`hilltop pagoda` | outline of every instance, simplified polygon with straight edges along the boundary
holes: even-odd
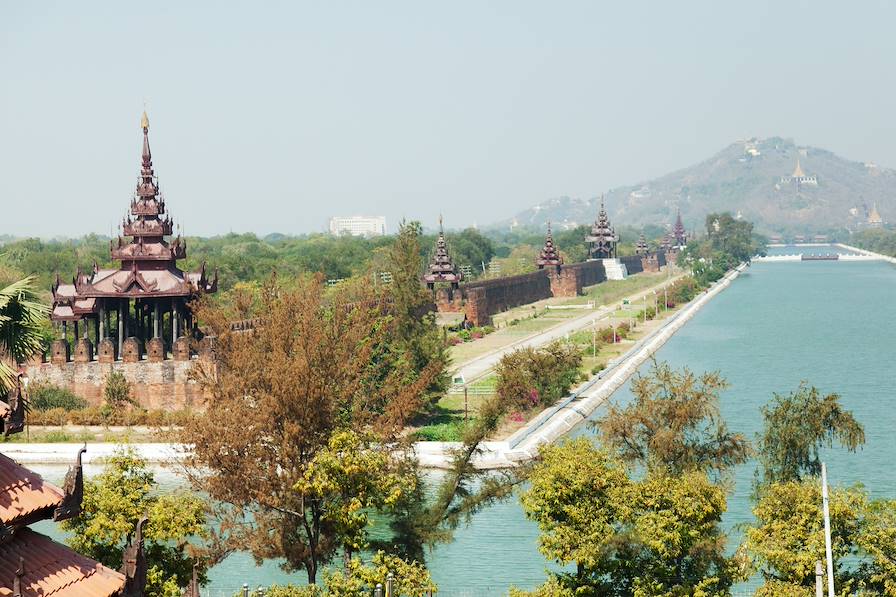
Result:
[[[436,283],[442,282],[451,284],[452,288],[457,288],[462,278],[462,273],[457,270],[448,252],[448,248],[443,229],[442,219],[440,216],[439,223],[439,232],[435,247],[435,251],[428,266],[427,270],[422,277],[423,282],[431,289],[434,289]]]
[[[594,259],[611,259],[616,257],[616,250],[618,238],[609,220],[602,196],[601,204],[597,219],[593,225],[590,234],[585,237],[585,241],[589,246],[589,258]]]
[[[883,220],[878,210],[877,203],[875,202],[872,207],[867,219],[868,227],[878,229],[883,228]]]
[[[672,234],[676,247],[684,247],[687,243],[687,234],[681,218],[680,208],[677,213],[676,220],[673,227]]]
[[[539,269],[543,269],[546,267],[555,267],[559,269],[563,262],[562,258],[558,250],[554,244],[550,222],[547,222],[547,230],[544,247],[536,260],[536,264]]]
[[[75,341],[82,360],[92,360],[89,330],[92,326],[100,360],[140,360],[145,344],[151,360],[163,360],[168,350],[189,356],[188,338],[197,326],[188,304],[199,296],[217,291],[217,272],[209,279],[204,262],[198,272],[185,273],[176,264],[187,256],[186,242],[179,235],[172,241],[165,240],[173,234],[173,221],[166,213],[165,201],[159,190],[158,179],[154,172],[148,136],[149,122],[145,111],[141,123],[143,138],[141,169],[134,197],[130,204],[129,215],[121,222],[121,235],[110,243],[110,257],[121,264],[116,268],[102,269],[95,264],[90,273],[78,271],[71,284],[63,284],[58,277],[52,289],[53,297],[52,321],[60,328],[60,339],[53,347],[53,362],[68,360],[67,323],[73,323]]]

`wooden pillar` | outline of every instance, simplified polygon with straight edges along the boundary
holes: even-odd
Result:
[[[74,320],[74,343],[78,343],[76,342],[80,339],[79,332],[79,324],[78,320]]]
[[[63,320],[62,325],[62,330],[61,339],[67,341],[67,335],[68,331],[67,326],[67,322]]]
[[[172,299],[171,319],[172,337],[171,346],[172,344],[172,350],[173,352],[175,342],[179,336],[178,331],[178,321],[177,304],[176,299]]]
[[[120,359],[123,351],[123,346],[125,330],[125,311],[124,304],[119,300],[117,321],[118,335],[118,354]]]
[[[101,323],[101,319],[98,314],[95,320],[95,345],[98,349],[101,339],[101,335],[100,331]]]
[[[154,327],[153,332],[153,338],[160,338],[160,312],[158,300],[156,300],[153,307],[154,311],[153,324]]]
[[[98,318],[98,328],[99,338],[97,344],[98,346],[100,341],[106,339],[107,329],[107,323],[106,318],[107,316],[104,299],[98,299],[100,302]]]

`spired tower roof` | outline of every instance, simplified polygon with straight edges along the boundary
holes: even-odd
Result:
[[[797,160],[795,168],[792,175],[793,178],[801,178],[805,177],[804,171],[803,171],[801,167],[799,158],[797,158]]]
[[[676,221],[675,222],[672,233],[675,241],[678,246],[684,246],[687,241],[687,235],[681,217],[680,208],[677,213]]]
[[[129,213],[121,222],[121,235],[110,243],[110,257],[122,264],[116,269],[101,269],[95,264],[92,272],[87,274],[78,271],[72,284],[62,284],[58,279],[53,287],[54,307],[52,316],[54,320],[76,320],[96,310],[96,299],[103,297],[132,298],[165,297],[189,297],[205,292],[215,292],[217,288],[217,271],[212,279],[207,278],[204,262],[198,272],[187,273],[177,268],[177,261],[186,258],[186,242],[179,235],[172,242],[165,239],[173,233],[173,222],[166,212],[165,201],[159,190],[158,179],[154,172],[148,135],[149,123],[145,111],[141,119],[143,138],[140,172],[135,192],[129,207]]]
[[[636,247],[636,254],[642,256],[646,256],[649,252],[649,250],[644,233],[642,232],[639,237]]]
[[[447,244],[444,233],[442,219],[440,215],[439,224],[439,234],[436,242],[435,251],[428,266],[427,270],[423,277],[424,282],[431,285],[437,282],[449,282],[453,284],[459,283],[462,279],[462,274],[458,272],[448,252]]]
[[[611,224],[605,208],[604,199],[602,195],[601,200],[601,204],[597,219],[592,226],[590,234],[585,237],[585,241],[590,245],[589,251],[592,258],[609,258],[614,256],[616,245],[618,238]]]
[[[559,266],[563,263],[562,258],[554,244],[550,222],[547,222],[547,230],[544,247],[536,260],[536,265],[541,269],[547,266]]]

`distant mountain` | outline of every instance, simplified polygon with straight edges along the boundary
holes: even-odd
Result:
[[[760,231],[770,233],[830,232],[861,229],[867,225],[868,216],[875,204],[884,221],[896,220],[896,171],[879,167],[874,164],[850,161],[823,149],[795,145],[793,141],[780,138],[754,139],[735,142],[704,162],[634,186],[613,189],[606,193],[605,202],[612,222],[616,225],[642,226],[648,224],[671,225],[679,208],[687,228],[702,227],[705,215],[714,211],[730,211],[756,223]],[[594,222],[600,198],[582,199],[563,197],[548,200],[499,224],[543,227],[549,219],[557,229]]]

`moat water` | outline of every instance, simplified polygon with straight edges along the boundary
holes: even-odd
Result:
[[[892,341],[896,334],[896,267],[883,262],[819,262],[756,263],[690,321],[656,354],[658,359],[699,372],[718,369],[732,386],[722,397],[721,409],[731,428],[753,438],[761,427],[760,409],[774,394],[794,390],[803,379],[827,392],[836,392],[865,427],[867,443],[857,454],[837,449],[824,451],[832,485],[863,484],[874,497],[896,498],[896,469],[891,464],[896,451],[896,413],[891,376]],[[505,595],[511,585],[528,588],[543,582],[549,563],[537,552],[538,527],[526,519],[516,498],[479,512],[468,526],[459,528],[454,542],[436,547],[426,561],[444,597]],[[229,596],[245,582],[253,585],[304,581],[304,574],[287,575],[272,561],[257,567],[247,554],[235,554],[210,571],[209,596]],[[741,538],[736,525],[752,521],[749,497],[755,464],[751,463],[738,468],[724,523],[730,534],[729,547],[735,547]],[[63,467],[34,467],[57,482],[64,473]],[[632,397],[626,384],[611,400],[622,405]],[[160,470],[159,477],[165,484],[179,484],[177,477]],[[755,581],[738,587],[737,594],[752,594]],[[54,525],[43,523],[40,530],[56,535]],[[830,247],[802,249],[816,253],[830,253]],[[793,247],[773,250],[778,254],[794,253]],[[591,433],[584,425],[576,434]],[[592,417],[601,417],[601,408]]]

